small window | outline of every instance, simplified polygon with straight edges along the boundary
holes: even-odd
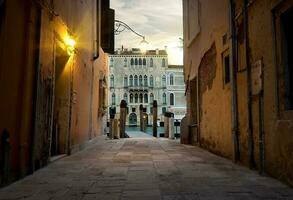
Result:
[[[153,58],[150,58],[150,67],[153,67]]]
[[[143,58],[143,65],[146,66],[146,60],[147,59]]]
[[[166,76],[164,74],[162,77],[162,87],[166,87]]]
[[[169,78],[170,78],[169,82],[170,80],[169,84],[171,85],[174,85],[174,75],[172,74],[171,73]]]
[[[130,94],[130,103],[133,103],[133,94]]]
[[[144,103],[148,103],[148,94],[144,94]]]
[[[133,86],[133,77],[134,76],[130,75],[129,80],[129,85],[132,86]]]
[[[152,104],[154,100],[154,96],[152,92],[150,95],[150,101]]]
[[[163,93],[162,98],[163,105],[164,104],[168,103],[167,102],[166,97],[166,93]]]
[[[139,58],[139,63],[140,67],[142,64],[142,60],[143,59]]]
[[[140,94],[139,97],[140,103],[143,103],[143,94]]]
[[[124,99],[128,104],[128,96],[126,92],[124,95]]]
[[[132,112],[136,112],[136,108],[132,108]]]
[[[124,67],[127,67],[127,59],[125,57],[124,62]]]
[[[162,114],[165,114],[167,109],[165,108],[167,107],[162,107]]]
[[[134,86],[138,86],[138,76],[136,74],[134,77]]]
[[[164,58],[162,60],[162,67],[165,67],[166,66],[166,62]]]
[[[110,59],[110,67],[113,67],[114,63],[114,60],[112,56]]]
[[[114,92],[112,95],[112,105],[116,105],[116,97]]]
[[[134,60],[135,59],[131,58],[131,66],[135,65],[134,64]]]
[[[139,59],[135,58],[135,65],[138,65],[138,60]]]
[[[224,53],[223,64],[224,69],[223,76],[224,74],[223,80],[224,78],[224,84],[226,84],[230,83],[230,58],[229,54],[225,55]]]
[[[114,75],[111,75],[110,80],[110,87],[114,87]]]
[[[143,86],[143,80],[141,74],[139,77],[139,86]]]
[[[170,105],[174,105],[174,94],[172,92],[170,95]]]
[[[153,87],[154,85],[154,83],[153,76],[150,76],[150,86]]]
[[[145,74],[144,79],[144,86],[147,87],[148,85],[148,78]]]
[[[124,87],[128,87],[128,77],[126,75],[124,78]]]

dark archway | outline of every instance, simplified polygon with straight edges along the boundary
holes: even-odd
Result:
[[[137,117],[136,113],[131,113],[129,116],[129,126],[137,126]]]

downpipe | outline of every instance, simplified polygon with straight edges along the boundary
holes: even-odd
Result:
[[[238,113],[238,107],[237,86],[237,38],[236,34],[235,15],[235,5],[234,0],[230,0],[229,5],[230,27],[230,47],[231,45],[230,52],[230,69],[231,91],[232,91],[231,98],[231,104],[232,102],[231,111],[232,116],[231,119],[232,128],[233,146],[233,161],[236,162],[240,160],[239,136],[239,132]]]

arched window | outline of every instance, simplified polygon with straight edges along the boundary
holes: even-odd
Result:
[[[144,94],[144,103],[148,103],[148,94]]]
[[[150,76],[150,86],[153,87],[154,85],[154,83],[153,76]]]
[[[147,59],[143,58],[143,65],[146,66],[146,60]]]
[[[170,105],[174,105],[174,94],[172,92],[170,95]]]
[[[111,57],[110,62],[110,67],[113,67],[114,61],[113,57]]]
[[[127,59],[125,57],[124,62],[124,67],[127,67]]]
[[[110,87],[114,87],[114,75],[111,75],[110,80]]]
[[[166,76],[164,74],[162,77],[162,87],[166,87]]]
[[[133,103],[133,94],[130,94],[130,103]]]
[[[139,97],[140,103],[143,103],[143,94],[140,94]]]
[[[150,67],[153,67],[153,58],[150,58]]]
[[[169,82],[170,85],[174,85],[174,75],[172,74],[171,73],[169,79],[170,77]]]
[[[152,104],[154,100],[154,96],[152,92],[150,95],[150,101]]]
[[[128,101],[128,96],[126,92],[124,95],[124,99],[127,103]]]
[[[135,58],[135,65],[138,65],[138,60],[139,59]]]
[[[167,102],[166,97],[166,93],[163,93],[162,100],[163,104],[166,104]]]
[[[139,86],[143,86],[143,82],[141,74],[139,77]]]
[[[162,62],[162,67],[165,67],[166,63],[165,59],[163,57]]]
[[[116,97],[114,92],[112,95],[112,105],[116,105]]]
[[[129,80],[129,85],[132,86],[133,86],[133,77],[134,76],[130,75]]]
[[[138,103],[138,94],[135,94],[135,103]]]
[[[139,58],[139,65],[142,65],[142,60],[143,59]]]
[[[136,74],[134,77],[134,86],[138,86],[138,76]]]
[[[135,59],[131,58],[131,66],[135,65],[134,64],[134,60]]]
[[[148,85],[148,78],[145,74],[144,79],[144,86],[147,87]]]
[[[126,76],[124,76],[124,87],[128,87],[128,77]]]

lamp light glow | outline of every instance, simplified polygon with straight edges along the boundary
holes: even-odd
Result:
[[[76,45],[76,41],[74,39],[67,35],[64,40],[65,46],[66,44],[67,52],[70,56],[71,55],[74,53],[75,45]]]

